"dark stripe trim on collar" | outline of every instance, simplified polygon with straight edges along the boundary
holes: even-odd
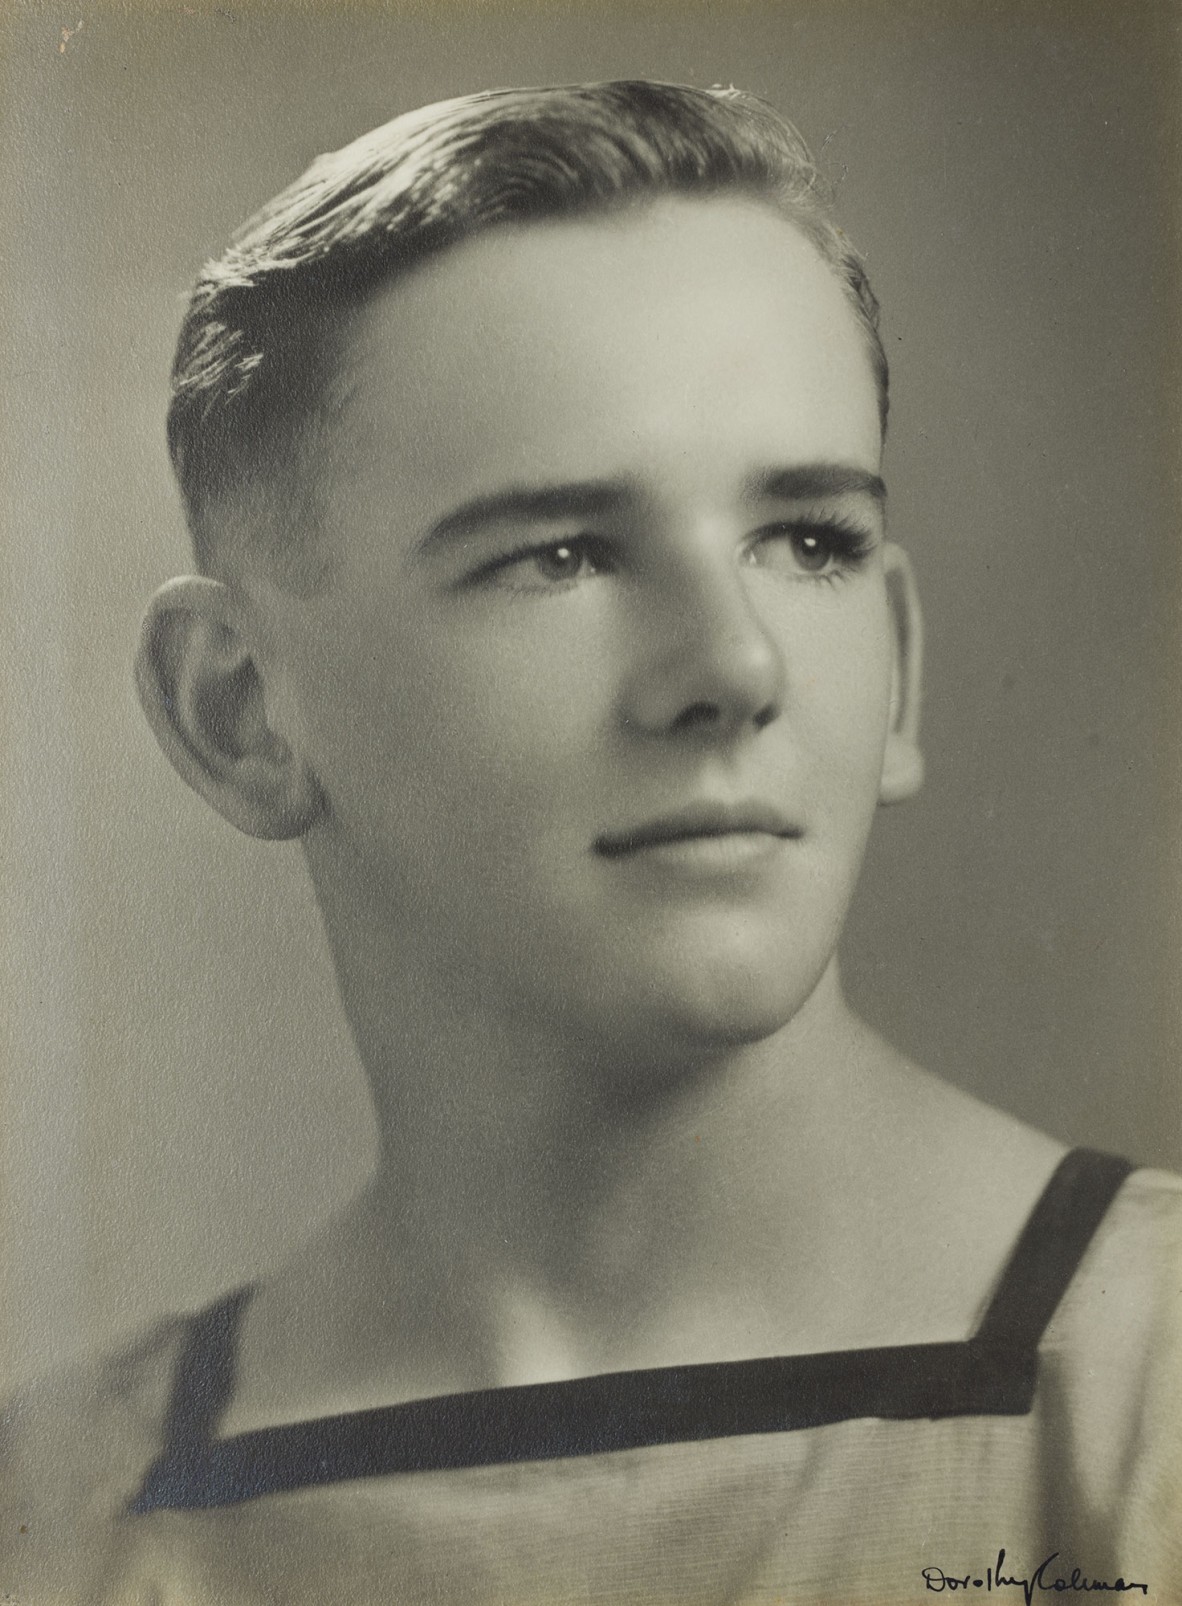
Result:
[[[662,1368],[451,1395],[254,1431],[224,1440],[189,1444],[186,1454],[165,1457],[153,1467],[131,1510],[225,1506],[270,1494],[350,1479],[582,1456],[682,1442],[797,1430],[862,1417],[905,1419],[954,1415],[1022,1415],[1031,1408],[1036,1370],[1032,1356],[1016,1367],[1012,1356],[970,1341]]]
[[[1113,1197],[1131,1168],[1125,1161],[1079,1149],[1063,1159],[1024,1229],[975,1336],[961,1341],[667,1367],[448,1395],[259,1430],[220,1440],[212,1436],[232,1379],[237,1327],[251,1290],[239,1290],[196,1319],[178,1366],[162,1451],[128,1509],[133,1513],[228,1506],[269,1495],[353,1479],[585,1456],[662,1445],[814,1428],[862,1418],[906,1420],[1027,1414],[1032,1407],[1038,1372],[1037,1344]],[[217,1409],[211,1410],[211,1379],[216,1383]]]

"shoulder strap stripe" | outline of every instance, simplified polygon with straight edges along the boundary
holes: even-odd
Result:
[[[1020,1236],[973,1341],[1018,1351],[1035,1351],[1112,1200],[1133,1167],[1126,1160],[1094,1150],[1078,1149],[1069,1152],[1057,1167]]]

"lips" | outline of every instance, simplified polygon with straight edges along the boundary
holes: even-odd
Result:
[[[619,858],[666,844],[739,836],[760,836],[795,839],[802,835],[801,829],[774,807],[756,802],[738,804],[699,803],[617,833],[607,833],[596,839],[595,850],[606,858]]]

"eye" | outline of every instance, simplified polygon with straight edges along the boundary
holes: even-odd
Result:
[[[585,540],[574,539],[539,549],[532,554],[529,561],[543,579],[559,583],[579,578],[586,572],[599,572],[589,546]]]
[[[866,531],[837,519],[808,519],[770,525],[756,533],[745,554],[750,564],[826,579],[835,578],[859,568],[874,549],[874,538]]]
[[[824,570],[837,555],[834,550],[835,545],[828,531],[823,534],[814,529],[805,529],[796,530],[790,539],[798,563],[809,572],[819,572]]]
[[[556,590],[609,571],[612,566],[610,552],[605,541],[589,536],[574,536],[540,545],[531,545],[498,557],[480,568],[466,583],[490,585],[520,592]]]

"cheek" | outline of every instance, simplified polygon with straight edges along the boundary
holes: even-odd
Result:
[[[303,680],[314,766],[339,819],[408,843],[437,844],[444,853],[471,851],[483,840],[526,828],[534,817],[553,822],[561,802],[573,803],[588,784],[587,766],[612,705],[607,654],[594,626],[552,600],[543,607],[521,606],[510,629],[485,630],[475,611],[457,623],[398,617],[377,628],[373,621],[356,621],[347,648],[308,654]]]
[[[876,799],[890,709],[892,653],[885,606],[875,603],[852,614],[840,634],[818,629],[812,641],[801,641],[801,659],[807,664],[796,684],[802,739],[806,742],[814,764],[814,775],[834,801],[860,813]]]

